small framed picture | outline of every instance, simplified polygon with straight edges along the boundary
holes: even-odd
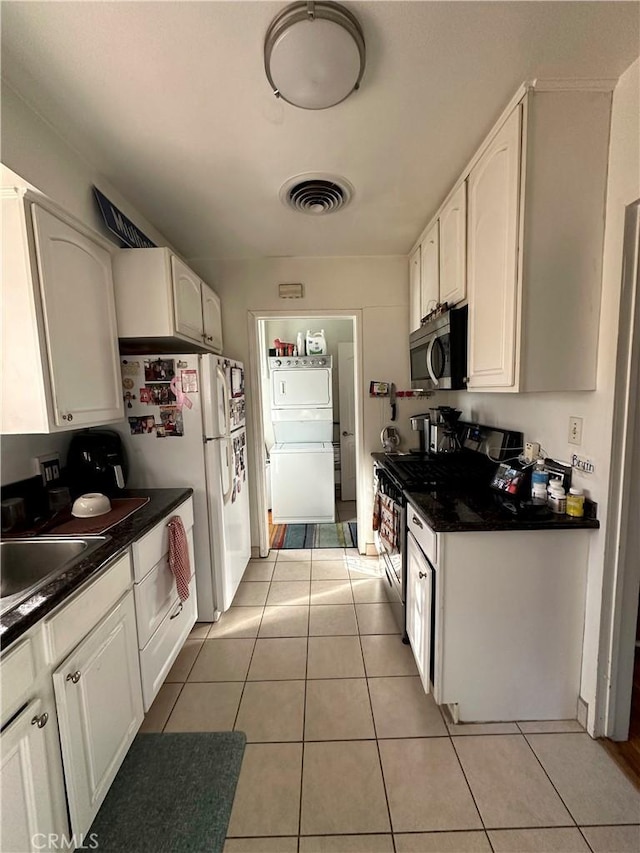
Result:
[[[146,359],[144,363],[145,382],[170,382],[175,376],[175,359]]]

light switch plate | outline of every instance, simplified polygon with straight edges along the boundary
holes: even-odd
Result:
[[[579,417],[570,416],[569,421],[569,426],[568,443],[580,446],[582,443],[582,437],[583,419]]]

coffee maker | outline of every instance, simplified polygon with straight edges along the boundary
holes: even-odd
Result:
[[[431,422],[429,448],[430,453],[452,453],[461,449],[457,433],[457,423],[462,413],[461,411],[449,406],[440,406],[429,410]]]
[[[74,435],[70,444],[67,457],[67,473],[73,497],[88,492],[99,492],[110,497],[117,496],[125,487],[128,470],[127,460],[120,437],[114,430],[86,430]]]
[[[419,443],[418,452],[424,453],[429,451],[430,435],[430,416],[427,412],[410,418],[410,423],[412,431],[417,431]]]

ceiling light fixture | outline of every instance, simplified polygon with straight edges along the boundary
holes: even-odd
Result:
[[[356,17],[340,4],[333,2],[295,2],[283,10],[272,22],[265,36],[264,57],[266,75],[275,95],[295,106],[314,110],[328,108],[344,100],[359,87],[365,68],[365,44],[362,30]]]

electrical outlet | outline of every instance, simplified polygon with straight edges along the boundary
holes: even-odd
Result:
[[[568,442],[575,445],[582,445],[582,437],[583,419],[579,417],[570,416],[569,421],[569,429]]]
[[[40,474],[45,486],[53,485],[56,481],[60,479],[60,459],[57,453],[36,456],[34,460],[36,473]]]
[[[539,457],[540,449],[540,444],[535,442],[526,442],[525,445],[524,455],[524,459],[526,463],[532,463]]]

